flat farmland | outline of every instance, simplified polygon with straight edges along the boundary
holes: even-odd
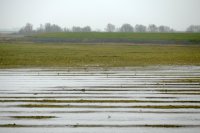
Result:
[[[0,47],[0,132],[8,132],[21,133],[29,131],[31,133],[51,133],[55,132],[60,133],[68,132],[86,133],[90,132],[109,133],[123,132],[130,133],[134,131],[146,133],[150,132],[159,133],[177,132],[186,133],[198,133],[200,129],[200,60],[200,46],[198,43],[198,34],[178,34],[173,36],[165,34],[159,35],[160,34],[100,33],[93,34],[87,33],[49,33],[47,34],[41,34],[25,37],[2,39]],[[144,40],[151,44],[139,43],[134,43]],[[129,40],[133,36],[138,39]],[[170,42],[175,44],[164,44]],[[119,44],[119,40],[123,42]]]
[[[138,66],[161,65],[200,65],[200,45],[160,45],[128,44],[84,44],[54,43],[0,43],[0,68],[27,67],[125,67]]]
[[[139,43],[158,44],[200,44],[200,33],[119,33],[121,32],[117,33],[111,32],[113,33],[103,32],[69,32],[65,33],[62,32],[58,33],[43,33],[29,36],[29,39],[35,42],[62,42],[89,43]]]

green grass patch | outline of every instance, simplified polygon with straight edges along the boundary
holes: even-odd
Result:
[[[103,125],[94,124],[88,125],[79,124],[71,125],[27,125],[11,124],[0,124],[0,127],[14,128],[21,127],[33,127],[31,128],[35,127],[33,128],[44,127],[48,127],[48,128],[52,127],[56,128],[54,127],[75,127],[73,128],[78,127],[86,127],[90,128],[94,127],[92,128],[97,127],[106,127],[110,128],[119,127],[143,127],[158,128],[174,128],[189,127],[199,127],[200,125],[183,125],[167,124],[157,124],[149,125],[151,124],[141,125],[142,124],[138,125],[130,125],[132,124],[128,125],[110,125],[112,124],[106,125],[105,124]]]
[[[15,124],[0,124],[0,127],[11,127],[9,128],[14,127],[26,127],[22,125],[18,125],[14,123]]]
[[[65,108],[70,106],[64,105],[58,105],[44,104],[25,104],[21,105],[17,105],[20,107],[33,108]]]
[[[57,118],[54,116],[11,116],[11,118],[20,119],[46,119]]]
[[[148,101],[136,100],[55,100],[45,99],[43,100],[0,100],[0,102],[31,102],[46,103],[129,103],[142,102],[146,102]],[[155,102],[157,102],[156,100]]]
[[[76,125],[71,125],[69,126],[76,127],[111,127],[109,128],[114,127],[119,127],[117,128],[122,127],[141,127],[146,128],[144,127],[157,128],[174,128],[189,127],[197,127],[200,125],[193,125],[195,126],[191,125],[182,125],[168,124],[162,124],[164,125],[160,124],[154,125],[156,124],[152,125],[147,124],[149,125],[145,124],[147,125],[93,125],[95,124],[91,125],[82,125],[78,124]]]
[[[185,79],[181,79],[167,80],[166,80],[162,82],[169,83],[200,83],[200,78],[189,78],[187,79],[186,77]]]
[[[60,39],[58,38],[67,39],[77,39],[86,40],[103,39],[101,40],[108,39],[116,39],[133,40],[149,40],[147,41],[156,40],[164,40],[183,41],[187,41],[195,43],[199,43],[200,41],[200,33],[116,33],[98,32],[79,33],[75,33],[71,32],[72,33],[47,33],[37,34],[32,37],[39,38],[53,38]]]
[[[181,109],[192,108],[199,109],[200,107],[199,105],[157,105],[153,106],[155,105],[138,106],[107,106],[91,105],[69,105],[71,104],[67,105],[60,105],[44,104],[21,104],[23,105],[18,105],[18,107],[34,108],[147,108],[162,109],[179,109],[183,108]]]
[[[200,46],[196,45],[162,45],[142,45],[120,44],[59,44],[28,44],[0,44],[0,68],[10,68],[33,67],[118,67],[137,66],[160,65],[200,65]]]
[[[187,127],[184,125],[177,125],[173,124],[175,125],[171,124],[162,124],[164,125],[161,124],[159,125],[145,125],[145,127],[159,128],[176,128]]]
[[[27,102],[42,103],[164,103],[162,102],[169,103],[200,103],[200,101],[167,101],[151,100],[51,100],[46,99],[44,100],[0,100],[0,102]],[[188,94],[186,93],[180,93],[183,94]],[[174,94],[179,94],[178,92]],[[173,94],[175,93],[171,93],[169,94]],[[164,92],[166,92],[165,90]],[[190,92],[189,94],[191,94]],[[196,94],[195,92],[194,94]],[[199,94],[198,92],[197,94]]]

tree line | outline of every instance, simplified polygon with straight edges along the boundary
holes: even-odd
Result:
[[[71,28],[63,28],[58,25],[49,23],[47,23],[43,25],[41,24],[38,28],[34,29],[33,30],[33,26],[31,23],[27,23],[25,26],[20,29],[18,33],[21,34],[28,34],[41,33],[58,32],[143,32],[143,33],[148,32],[155,33],[153,32],[166,33],[178,32],[168,26],[163,25],[159,26],[155,25],[156,24],[151,24],[147,26],[139,24],[136,24],[135,26],[131,26],[133,25],[127,23],[122,25],[121,27],[117,27],[113,24],[110,23],[106,25],[104,31],[100,31],[92,30],[93,29],[89,26],[82,27],[78,26],[74,26]],[[186,30],[185,32],[200,32],[200,25],[190,25]]]

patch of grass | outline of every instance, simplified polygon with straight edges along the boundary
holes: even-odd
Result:
[[[156,106],[152,105],[148,105],[146,106],[134,106],[137,108],[147,108],[162,109],[179,109],[183,108],[181,109],[185,108],[184,109],[188,108],[192,108],[199,109],[200,107],[200,106],[196,105],[154,105]]]
[[[46,119],[57,118],[54,116],[11,116],[12,118],[19,119]]]
[[[144,102],[146,101],[138,100],[82,100],[84,99],[78,100],[55,100],[46,99],[42,100],[0,100],[0,102],[32,102],[47,103],[131,103],[140,102]]]
[[[145,127],[149,127],[160,128],[176,128],[185,127],[187,126],[181,125],[177,125],[173,124],[175,125],[171,124],[169,125],[164,124],[162,125],[145,125]]]
[[[42,104],[25,104],[21,105],[16,105],[20,107],[33,108],[65,108],[70,106],[62,105],[56,105]]]
[[[174,124],[175,125],[171,124],[155,125],[82,125],[76,124],[78,125],[71,125],[69,126],[76,127],[145,127],[160,128],[173,128],[188,127],[192,127],[192,125],[176,125]],[[193,127],[197,127],[200,125],[196,125]]]
[[[130,125],[132,124],[128,125],[103,125],[97,124],[85,125],[81,124],[69,125],[26,125],[10,124],[0,124],[0,127],[14,128],[19,127],[36,127],[34,128],[41,127],[48,127],[48,128],[52,127],[56,128],[54,127],[75,127],[73,128],[78,127],[91,127],[89,128],[94,127],[106,127],[110,128],[114,127],[112,128],[117,127],[143,127],[158,128],[174,128],[189,127],[199,127],[200,125],[184,125],[168,124],[157,124],[149,125],[151,124],[145,125]]]
[[[162,102],[169,103],[200,103],[200,101],[168,101],[164,100],[166,101],[150,100],[50,100],[46,99],[44,100],[0,100],[0,102],[28,102],[43,103],[164,103]],[[186,93],[182,93],[180,94],[184,94]],[[174,94],[173,92],[172,94]],[[177,94],[179,94],[178,92]],[[196,94],[195,92],[194,94]],[[199,94],[198,92],[197,94]]]
[[[185,78],[187,79],[181,79],[167,80],[166,80],[162,82],[169,83],[200,83],[200,78],[187,78],[189,79]]]
[[[120,44],[59,44],[10,44],[0,44],[0,68],[9,68],[32,67],[93,67],[120,67],[137,66],[160,65],[200,65],[200,46],[196,45],[162,45],[142,45]]]
[[[18,105],[18,107],[34,108],[147,108],[162,109],[175,109],[188,108],[192,108],[199,109],[200,107],[199,105],[157,105],[153,106],[155,105],[138,106],[107,106],[91,105],[58,105],[42,104],[24,104],[22,105]]]
[[[23,127],[23,125],[18,125],[14,123],[15,124],[0,124],[0,127]]]

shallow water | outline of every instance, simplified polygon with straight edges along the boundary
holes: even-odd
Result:
[[[6,132],[21,133],[25,132],[34,133],[51,133],[55,132],[59,133],[70,132],[80,133],[93,132],[101,133],[132,132],[140,132],[145,133],[149,132],[162,133],[166,133],[170,132],[175,133],[195,133],[199,132],[200,128],[200,66],[163,66],[161,67],[147,67],[98,69],[94,68],[86,69],[11,69],[0,69],[0,132]],[[38,119],[14,118],[14,116],[55,116],[55,118]],[[185,82],[177,82],[182,79]],[[191,82],[192,78],[196,80]]]

